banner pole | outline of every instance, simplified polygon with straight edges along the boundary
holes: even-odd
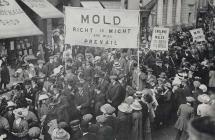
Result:
[[[140,74],[140,66],[139,53],[139,48],[140,42],[139,44],[140,38],[140,29],[141,31],[140,22],[140,10],[139,13],[138,20],[139,28],[139,32],[137,38],[137,44],[138,50],[137,48],[137,53],[138,61],[137,59],[138,63],[138,73],[137,86],[137,90],[139,90]]]

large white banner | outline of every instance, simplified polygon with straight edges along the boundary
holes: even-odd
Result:
[[[40,16],[40,17],[45,19],[46,18],[62,18],[64,17],[63,13],[62,13],[58,10],[50,3],[46,0],[21,0],[29,7]]]
[[[4,0],[0,1],[0,39],[18,37],[24,36],[39,35],[43,33],[33,24],[33,23],[20,7],[16,2],[15,0]]]
[[[169,28],[155,27],[154,26],[152,37],[150,49],[153,50],[168,51],[168,44],[169,32]]]
[[[195,41],[198,42],[205,41],[205,36],[203,31],[202,28],[200,28],[196,29],[190,30],[191,35],[192,35],[194,43]]]
[[[139,11],[117,10],[112,10],[108,9],[100,10],[95,9],[91,10],[89,9],[79,8],[65,7],[65,44],[80,45],[96,47],[122,48],[138,48],[138,42],[137,44],[138,39],[139,27]]]

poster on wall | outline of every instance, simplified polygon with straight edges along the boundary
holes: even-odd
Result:
[[[65,43],[73,45],[79,45],[95,47],[120,48],[138,48],[138,44],[139,26],[139,11],[121,10],[103,9],[105,10],[93,9],[94,10],[89,9],[79,8],[65,7]]]
[[[167,51],[168,51],[168,46],[169,32],[169,28],[155,27],[154,26],[152,37],[150,49],[152,50]]]

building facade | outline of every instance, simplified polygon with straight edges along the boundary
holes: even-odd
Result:
[[[174,27],[182,25],[190,26],[195,25],[197,16],[197,12],[199,4],[199,0],[156,0],[156,2],[151,11],[149,18],[149,25],[150,27],[159,26],[170,27]]]

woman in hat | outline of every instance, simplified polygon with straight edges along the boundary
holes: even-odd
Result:
[[[4,134],[7,135],[8,135],[10,130],[10,126],[8,120],[4,117],[0,115],[0,136]]]
[[[13,112],[14,108],[15,110],[16,104],[14,102],[10,101],[7,102],[6,113],[5,112],[4,116],[8,121],[11,128],[13,125],[13,123],[15,119]]]
[[[175,124],[175,128],[177,129],[177,134],[175,140],[180,140],[182,138],[185,140],[188,138],[187,129],[187,125],[189,121],[193,118],[194,118],[194,108],[192,107],[192,103],[196,100],[192,97],[186,97],[186,104],[181,104],[178,109],[177,113],[178,117],[178,119]]]
[[[55,128],[57,129],[53,129],[55,130],[53,131],[51,136],[52,138],[52,140],[70,140],[70,134],[63,129]]]
[[[203,117],[197,118],[193,120],[189,123],[188,128],[189,140],[214,140],[215,138],[215,121],[214,117],[204,116],[206,117]]]
[[[118,130],[116,135],[116,139],[119,140],[130,140],[131,138],[131,125],[132,127],[131,121],[131,117],[132,109],[129,105],[125,103],[121,103],[118,107],[118,114],[117,118],[119,122],[118,125]]]
[[[122,103],[124,99],[124,94],[126,93],[123,93],[121,89],[122,89],[122,88],[119,82],[118,81],[118,76],[116,75],[111,75],[110,77],[111,83],[109,85],[107,92],[107,99],[108,103],[109,103],[116,108]]]
[[[149,140],[153,139],[151,137],[151,122],[153,122],[155,117],[155,112],[152,104],[153,102],[153,97],[148,93],[144,93],[141,99],[142,102],[140,102],[142,106],[143,110],[142,108],[143,118],[143,139],[145,140]]]
[[[74,119],[76,120],[74,120],[69,123],[71,130],[70,134],[71,136],[71,140],[78,140],[82,135],[83,134],[80,127],[80,120]]]
[[[76,91],[74,95],[75,97],[75,103],[76,107],[80,112],[82,115],[90,113],[91,108],[90,107],[91,100],[89,91],[85,90],[87,89],[83,87],[85,85],[82,83],[78,83],[77,86],[78,90]]]
[[[197,115],[201,117],[208,116],[210,115],[211,111],[211,105],[209,105],[211,99],[210,98],[207,94],[203,94],[198,96],[198,100],[201,104],[198,105],[197,110]]]
[[[30,64],[29,65],[29,70],[28,68],[29,78],[31,78],[36,76],[36,74],[35,67],[32,63]]]
[[[100,107],[105,104],[105,94],[103,93],[101,93],[100,87],[96,87],[98,88],[95,88],[95,98],[94,96],[95,103],[94,108],[95,114],[96,116],[101,115]]]
[[[209,72],[209,82],[208,87],[213,88],[215,88],[215,66],[211,66]]]
[[[170,115],[172,108],[173,101],[172,101],[173,99],[171,87],[172,87],[170,83],[168,82],[166,83],[165,83],[163,87],[164,87],[164,88],[163,92],[159,95],[159,100],[158,98],[159,105],[156,113],[157,117],[158,119],[159,117],[159,121],[160,125],[165,126],[167,126],[169,122]]]
[[[2,84],[4,87],[3,88],[6,89],[7,88],[7,84],[11,83],[10,82],[10,75],[9,70],[6,64],[7,63],[2,63],[1,68],[1,78],[0,87],[0,91],[2,89]]]
[[[28,129],[28,122],[23,118],[25,117],[24,114],[24,110],[20,108],[13,111],[13,112],[15,116],[15,119],[13,125],[12,130],[11,134],[12,133],[14,137],[13,140],[27,140],[29,139],[28,136],[29,127]]]
[[[38,108],[38,116],[40,120],[41,123],[43,123],[49,111],[48,98],[49,98],[47,94],[42,94],[41,96],[40,94],[38,101],[39,99]]]
[[[37,67],[36,65],[35,72],[36,70],[36,75],[40,77],[45,76],[44,71],[44,67],[45,61],[41,60],[39,60],[37,61],[38,65]]]
[[[99,128],[97,132],[97,140],[113,140],[115,139],[114,136],[113,128],[111,126],[107,125],[106,126],[106,122],[107,118],[103,115],[99,115],[101,116],[97,116],[96,119],[97,122],[99,126]]]
[[[143,136],[142,134],[143,130],[142,123],[142,110],[141,112],[142,108],[141,105],[138,101],[134,101],[131,106],[132,110],[133,108],[132,115],[132,125],[131,136],[132,140],[143,140]]]
[[[116,136],[118,125],[118,121],[116,117],[116,114],[114,113],[116,110],[114,107],[109,104],[104,104],[104,105],[100,107],[100,109],[103,114],[106,118],[105,124],[112,127],[114,135],[114,137]]]
[[[40,137],[40,132],[41,132],[40,128],[36,127],[31,128],[28,132],[28,134],[31,140],[42,140],[38,137]]]

